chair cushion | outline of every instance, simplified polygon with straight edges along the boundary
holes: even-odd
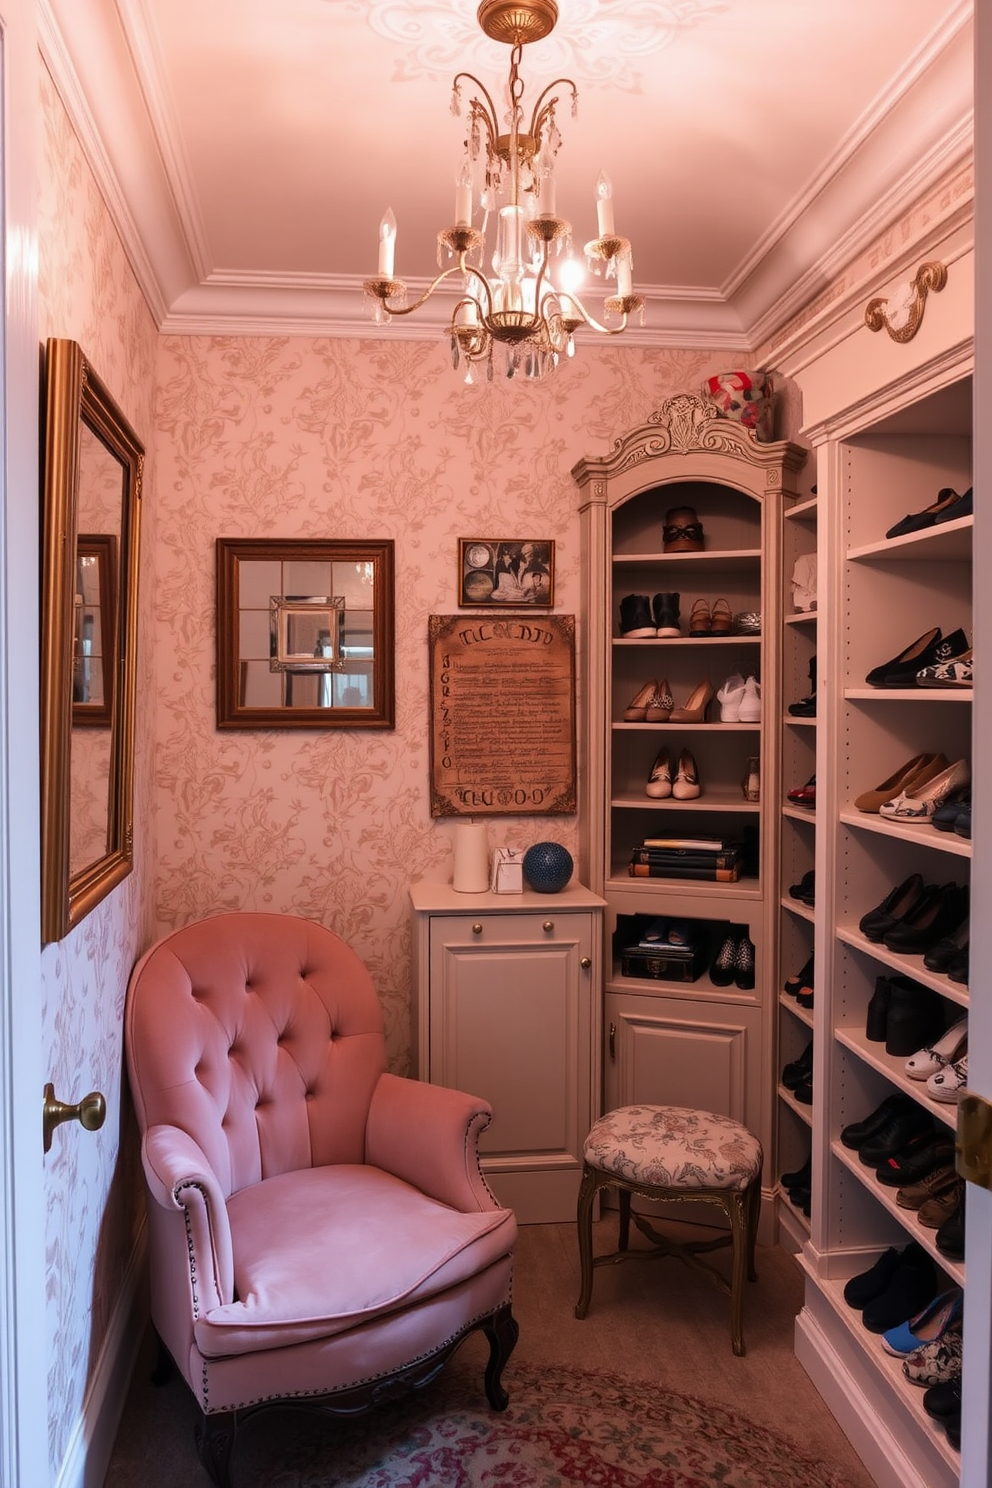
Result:
[[[593,1125],[584,1145],[584,1160],[591,1166],[631,1182],[678,1190],[715,1189],[736,1190],[745,1188],[761,1171],[762,1145],[744,1126],[728,1117],[710,1112],[674,1106],[632,1105],[609,1111]]]
[[[512,1211],[501,1209],[468,1214],[455,1211],[378,1168],[346,1164],[284,1173],[238,1192],[228,1202],[233,1248],[236,1299],[198,1318],[193,1329],[199,1350],[208,1357],[247,1353],[341,1333],[402,1305],[406,1307],[443,1291],[489,1266],[511,1249],[517,1231]]]

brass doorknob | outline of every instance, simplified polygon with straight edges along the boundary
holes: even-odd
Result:
[[[91,1092],[75,1105],[56,1100],[52,1083],[45,1085],[43,1109],[43,1133],[45,1154],[50,1150],[54,1129],[64,1122],[75,1119],[88,1131],[98,1131],[104,1123],[106,1115],[106,1100],[101,1092]]]
[[[580,964],[581,968],[587,970],[591,968],[592,964],[592,959],[587,956],[581,957]]]

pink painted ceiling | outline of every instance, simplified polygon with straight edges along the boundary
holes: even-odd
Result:
[[[436,231],[453,220],[454,178],[466,125],[449,111],[452,76],[470,69],[495,93],[504,82],[509,50],[483,37],[467,0],[43,0],[43,47],[92,157],[118,193],[124,235],[160,323],[166,328],[273,327],[344,330],[363,327],[360,281],[375,270],[377,222],[388,206],[399,220],[395,272],[415,285],[433,275]],[[751,337],[768,328],[789,286],[816,283],[841,242],[877,231],[882,215],[921,189],[924,174],[967,152],[971,136],[971,7],[967,0],[562,0],[555,33],[524,50],[525,103],[559,74],[574,78],[580,92],[578,118],[561,107],[557,209],[572,220],[578,243],[595,234],[595,180],[604,167],[613,181],[617,229],[633,241],[635,286],[649,300],[646,339],[712,340],[714,333]]]

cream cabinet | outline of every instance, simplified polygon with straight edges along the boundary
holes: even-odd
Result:
[[[598,1111],[602,899],[575,884],[558,894],[464,894],[447,885],[417,883],[410,890],[413,912],[413,1029],[416,1072],[421,1079],[483,1096],[493,1105],[494,1117],[480,1144],[484,1173],[498,1200],[514,1209],[521,1223],[574,1222],[584,1140]]]
[[[778,800],[782,631],[782,507],[799,498],[797,479],[808,452],[786,441],[762,443],[688,393],[669,399],[642,427],[617,440],[610,456],[582,461],[572,471],[580,492],[583,546],[585,704],[580,739],[581,875],[606,901],[604,932],[604,1090],[606,1107],[633,1101],[683,1104],[717,1111],[744,1123],[761,1139],[767,1158],[762,1234],[771,1239],[775,1123],[773,1067],[777,1011]],[[716,695],[732,675],[756,678],[761,690],[761,717],[725,718],[717,695],[701,717],[655,721],[624,718],[638,690],[653,679],[665,679],[678,710],[706,683]],[[691,863],[683,876],[657,876],[649,845],[657,839],[741,841],[745,850],[739,879],[719,882]],[[687,922],[702,951],[690,981],[643,976],[643,958],[628,952],[650,932],[653,919]],[[701,790],[696,798],[647,792],[654,760],[667,749],[673,762],[688,750],[697,765]],[[630,595],[668,605],[678,600],[679,623],[662,625],[663,634],[626,633],[623,605]],[[754,944],[753,984],[711,975],[714,953],[730,932]],[[703,527],[703,547],[665,551],[666,513],[690,507]],[[690,619],[699,599],[735,617],[716,634],[694,635]],[[759,760],[759,796],[743,791],[749,760]]]

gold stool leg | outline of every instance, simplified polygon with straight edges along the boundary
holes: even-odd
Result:
[[[575,1317],[580,1320],[586,1317],[591,1298],[593,1279],[593,1256],[592,1211],[595,1194],[598,1186],[596,1171],[585,1163],[577,1203],[577,1216],[576,1220],[579,1250],[581,1282],[580,1296],[575,1308]]]
[[[727,1194],[726,1206],[731,1228],[732,1258],[731,1285],[731,1328],[733,1353],[738,1356],[745,1354],[743,1334],[743,1305],[744,1283],[748,1268],[749,1252],[748,1195],[742,1192]]]
[[[626,1251],[629,1246],[629,1239],[631,1212],[631,1191],[621,1185],[617,1185],[619,1204],[619,1218],[618,1251]]]

